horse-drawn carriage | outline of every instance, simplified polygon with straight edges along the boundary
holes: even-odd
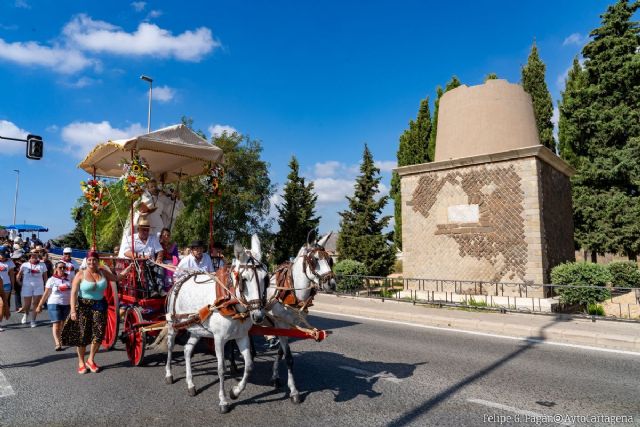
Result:
[[[118,273],[133,265],[124,279],[110,285],[105,292],[107,303],[107,325],[102,347],[107,350],[113,348],[119,338],[124,342],[129,360],[135,366],[142,364],[147,346],[162,331],[168,335],[167,382],[173,382],[170,367],[173,340],[178,329],[189,329],[190,337],[185,347],[185,359],[187,363],[187,381],[190,393],[195,394],[195,389],[191,381],[190,356],[193,347],[200,337],[213,338],[219,368],[221,412],[228,410],[223,391],[224,370],[221,346],[230,339],[235,339],[245,360],[245,374],[240,384],[230,394],[234,399],[242,390],[252,366],[248,350],[248,333],[255,335],[276,335],[281,337],[281,348],[277,357],[284,357],[289,367],[289,385],[292,401],[299,401],[292,375],[287,337],[324,339],[327,333],[311,327],[306,321],[304,315],[317,289],[335,287],[327,256],[322,247],[324,239],[312,246],[306,245],[301,249],[294,261],[280,267],[272,277],[269,286],[269,272],[262,261],[259,241],[254,237],[251,249],[235,247],[235,261],[215,274],[188,271],[174,285],[166,298],[151,294],[148,274],[144,274],[149,260],[125,258],[116,256],[102,257],[104,263]],[[183,125],[176,125],[126,140],[112,141],[97,145],[78,166],[94,177],[82,188],[95,216],[107,205],[107,188],[97,177],[124,178],[125,192],[131,197],[131,209],[124,235],[129,242],[135,242],[134,229],[136,222],[134,205],[143,192],[145,182],[152,176],[163,184],[179,184],[182,180],[204,175],[210,187],[210,210],[209,245],[213,246],[213,228],[212,217],[214,196],[219,190],[220,166],[224,160],[222,150],[206,141]],[[236,311],[224,317],[222,303]],[[94,215],[92,243],[96,245],[96,228]],[[272,380],[277,381],[277,362]]]

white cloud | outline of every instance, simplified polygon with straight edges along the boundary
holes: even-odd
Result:
[[[74,88],[83,88],[91,85],[99,81],[100,80],[96,80],[89,77],[84,76],[72,82],[65,83],[66,86]]]
[[[314,167],[314,172],[315,176],[320,177],[330,177],[335,176],[338,171],[343,167],[343,164],[337,161],[328,161],[326,162],[316,163]]]
[[[387,161],[375,161],[375,166],[381,170],[381,172],[392,172],[393,169],[397,167],[397,162],[395,161],[385,160]]]
[[[563,46],[572,45],[581,45],[586,42],[588,36],[584,36],[579,33],[574,33],[565,38],[562,44]]]
[[[11,138],[16,138],[25,139],[29,132],[20,128],[12,122],[5,120],[0,120],[0,135]],[[9,155],[21,153],[25,153],[25,143],[16,141],[2,140],[0,144],[2,144],[2,153]]]
[[[0,38],[0,58],[26,66],[39,66],[51,69],[58,72],[67,74],[74,73],[86,68],[95,62],[88,58],[83,53],[75,49],[69,49],[58,46],[51,47],[41,45],[34,41],[8,43]]]
[[[16,8],[31,9],[31,7],[26,0],[15,0],[15,2],[14,4]]]
[[[157,18],[163,15],[163,12],[160,10],[152,10],[148,13],[147,18],[148,19],[150,19]]]
[[[18,25],[13,24],[11,25],[0,24],[0,29],[5,30],[9,30],[11,31],[16,30],[19,28]]]
[[[57,133],[59,129],[59,127],[58,126],[54,124],[55,125],[50,125],[45,128],[46,131],[50,133]]]
[[[131,5],[133,7],[135,11],[140,12],[144,10],[146,5],[146,2],[142,1],[134,1],[136,2],[132,2]]]
[[[103,121],[98,123],[94,122],[73,122],[63,128],[61,133],[63,141],[66,143],[65,150],[82,159],[96,144],[105,142],[109,140],[121,139],[145,133],[147,128],[138,123],[135,123],[126,128],[122,129],[112,127],[109,121]]]
[[[228,136],[234,133],[238,133],[237,129],[233,127],[227,125],[223,125],[217,124],[209,126],[208,131],[212,137],[218,137],[222,136],[222,134],[226,132]]]
[[[212,38],[212,34],[210,29],[203,27],[174,36],[171,32],[149,23],[140,23],[136,31],[129,33],[116,26],[106,22],[94,20],[85,14],[76,15],[64,28],[63,32],[69,41],[83,50],[121,55],[138,56],[152,56],[164,58],[170,57],[186,61],[198,61],[215,48],[219,47],[220,43]]]
[[[165,85],[166,86],[162,86],[152,89],[152,98],[160,102],[168,102],[172,100],[175,96],[175,89]]]
[[[347,195],[351,195],[354,190],[355,180],[351,179],[335,178],[318,178],[313,181],[314,185],[314,190],[318,197],[319,204],[326,203],[344,202]]]

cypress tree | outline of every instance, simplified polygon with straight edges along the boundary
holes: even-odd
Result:
[[[428,154],[430,159],[435,159],[435,150],[437,130],[437,126],[439,103],[441,97],[447,92],[461,85],[461,83],[457,77],[453,76],[451,80],[447,83],[444,90],[439,86],[436,90],[437,95],[434,107],[434,112],[431,133],[429,141]]]
[[[410,120],[408,129],[406,129],[400,137],[399,146],[397,153],[397,163],[399,167],[404,166],[428,162],[433,160],[428,154],[428,147],[431,130],[431,118],[429,106],[429,98],[427,97],[421,101],[418,113],[416,120]],[[390,194],[394,201],[394,215],[395,219],[394,230],[394,241],[397,247],[401,249],[402,243],[402,228],[401,205],[400,178],[396,172],[393,172],[392,177]]]
[[[390,233],[383,232],[391,217],[387,216],[380,216],[382,211],[388,200],[388,196],[381,197],[377,200],[375,199],[379,192],[378,188],[381,180],[380,171],[374,164],[373,157],[366,144],[365,145],[362,162],[360,166],[360,174],[357,178],[353,197],[347,197],[349,204],[349,209],[339,213],[342,218],[340,222],[341,229],[337,244],[340,259],[350,259],[362,262],[367,268],[368,274],[378,276],[385,276],[390,273],[395,261],[395,246],[390,242],[391,238]]]
[[[313,231],[316,236],[320,218],[315,216],[315,205],[318,197],[313,191],[313,182],[305,183],[305,178],[299,176],[299,163],[293,155],[289,164],[290,170],[284,189],[282,205],[276,207],[279,215],[278,222],[280,229],[275,237],[274,248],[274,261],[278,263],[288,260],[290,256],[295,256],[300,248],[307,240],[309,232]]]
[[[552,121],[553,109],[552,100],[545,81],[545,71],[546,67],[539,57],[537,47],[534,41],[531,49],[527,63],[522,69],[521,76],[522,85],[525,91],[531,95],[535,117],[539,135],[540,143],[554,152],[556,152],[556,146],[553,134],[553,126]]]
[[[576,242],[585,249],[598,253],[611,252],[624,253],[634,260],[640,250],[640,228],[637,220],[640,214],[640,109],[640,31],[636,22],[630,20],[640,6],[637,2],[619,1],[603,13],[601,26],[590,33],[592,39],[583,49],[584,71],[578,73],[579,67],[574,63],[563,98],[563,107],[561,111],[562,153],[578,170],[572,181]]]

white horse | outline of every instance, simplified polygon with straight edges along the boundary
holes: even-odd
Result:
[[[332,271],[330,257],[323,247],[332,233],[329,233],[314,244],[302,246],[294,260],[280,265],[270,280],[270,285],[267,289],[267,297],[268,317],[272,319],[276,328],[288,328],[306,321],[307,308],[318,290],[330,292],[334,291],[336,287],[335,278]],[[286,362],[288,375],[287,381],[290,394],[290,398],[293,403],[300,403],[300,396],[295,384],[293,373],[293,359],[287,337],[279,337],[280,347],[273,365],[272,384],[276,389],[280,386],[279,369],[279,363],[283,356]]]
[[[192,379],[191,356],[194,347],[200,338],[214,338],[216,355],[218,367],[220,412],[227,413],[230,407],[225,395],[224,382],[224,349],[226,341],[235,340],[244,359],[244,373],[242,379],[230,392],[230,397],[235,400],[246,387],[247,379],[253,368],[253,361],[251,357],[248,332],[253,324],[261,324],[265,317],[263,298],[265,286],[268,281],[267,269],[261,262],[261,252],[259,239],[253,235],[251,250],[245,250],[237,244],[234,249],[236,260],[225,270],[219,270],[214,279],[211,275],[200,273],[192,274],[178,281],[172,290],[167,307],[167,341],[168,351],[165,378],[167,384],[173,383],[173,376],[171,370],[171,357],[177,329],[186,326],[190,334],[188,341],[184,348],[184,353],[186,368],[186,379],[189,395],[194,396],[196,392]],[[228,305],[236,310],[238,315],[232,317],[222,315],[218,308],[213,309],[214,301],[219,301],[220,295],[216,295],[217,291],[216,281],[222,282],[223,287],[230,289],[234,298]]]

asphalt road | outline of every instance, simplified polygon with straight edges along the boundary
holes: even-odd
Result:
[[[179,426],[364,426],[559,425],[612,425],[613,416],[634,417],[614,425],[640,425],[640,360],[637,356],[535,344],[519,341],[418,328],[344,317],[311,317],[312,324],[334,332],[324,342],[298,341],[293,344],[297,384],[303,398],[301,405],[293,405],[282,390],[276,391],[269,384],[273,353],[260,349],[250,384],[226,416],[218,413],[218,384],[214,359],[201,348],[194,358],[194,381],[199,393],[194,397],[188,396],[185,382],[183,357],[179,345],[174,368],[175,384],[164,384],[164,353],[148,353],[143,367],[130,367],[121,343],[113,351],[100,353],[96,361],[105,368],[100,374],[77,375],[74,349],[54,353],[50,327],[43,322],[35,329],[20,325],[15,314],[6,331],[0,333],[0,425],[36,426],[40,425]],[[228,392],[235,379],[226,382]]]

